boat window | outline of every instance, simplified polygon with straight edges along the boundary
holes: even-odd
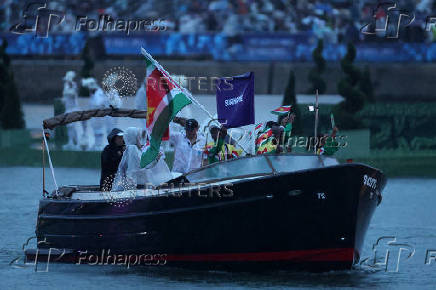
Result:
[[[324,166],[323,159],[318,156],[314,155],[287,155],[284,154],[280,155],[268,155],[267,157],[271,162],[272,165],[276,172],[291,172],[313,168],[318,168]]]
[[[186,177],[190,182],[205,182],[211,180],[224,179],[235,178],[239,177],[244,176],[267,174],[271,174],[272,170],[268,163],[267,159],[262,155],[258,156],[236,159],[226,162],[216,163],[204,168],[195,171],[187,174]]]
[[[320,166],[317,156],[306,156],[284,155],[271,155],[267,157],[271,162],[274,169],[278,172],[291,172],[304,169],[311,168],[315,168]]]

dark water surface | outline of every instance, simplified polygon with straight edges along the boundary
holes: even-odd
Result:
[[[14,258],[23,256],[21,248],[26,239],[34,234],[38,203],[41,193],[41,168],[0,168],[0,289],[42,288],[47,289],[91,289],[176,288],[188,289],[192,288],[221,287],[235,289],[246,289],[266,287],[273,289],[309,287],[328,288],[340,287],[436,289],[436,179],[390,179],[383,193],[383,201],[376,211],[367,234],[362,259],[369,258],[367,262],[357,266],[353,270],[322,273],[297,273],[282,271],[263,274],[190,271],[165,267],[136,267],[128,269],[122,266],[102,266],[50,264],[47,272],[36,272],[33,265],[9,264]],[[96,184],[100,178],[98,170],[74,169],[56,169],[56,176],[59,184]],[[376,249],[377,264],[373,263],[374,252],[372,247],[381,238]],[[390,253],[385,264],[386,253]],[[37,269],[43,271],[44,267]],[[30,247],[35,247],[33,242]]]

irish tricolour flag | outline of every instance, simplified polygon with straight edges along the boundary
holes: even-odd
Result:
[[[165,71],[160,66],[157,62],[146,55],[146,73],[147,81],[146,85],[147,105],[147,117],[146,124],[148,133],[151,136],[150,145],[146,151],[142,154],[140,163],[141,167],[145,167],[150,163],[155,160],[158,154],[162,139],[171,121],[182,108],[191,103],[191,101],[182,91]]]
[[[292,107],[291,105],[287,106],[282,106],[270,112],[273,114],[280,115],[278,116],[288,114]]]

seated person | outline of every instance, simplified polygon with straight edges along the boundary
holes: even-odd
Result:
[[[272,121],[267,122],[263,131],[259,132],[256,141],[256,154],[275,153],[282,153],[285,146],[288,153],[291,151],[291,147],[286,145],[291,135],[292,129],[292,124],[295,118],[295,114],[292,113],[288,116],[284,117],[279,124],[278,122]]]
[[[126,131],[125,137],[126,149],[119,165],[115,180],[114,179],[113,191],[118,191],[135,189],[139,183],[143,185],[148,184],[157,185],[173,178],[164,160],[165,165],[163,166],[160,162],[163,152],[160,152],[157,159],[144,168],[140,168],[141,150],[142,146],[140,142],[140,130],[135,127],[129,127]],[[155,168],[157,164],[159,164],[159,168]],[[157,174],[160,178],[156,178]],[[163,176],[165,180],[161,180]],[[162,175],[162,171],[164,171]]]
[[[231,144],[234,140],[230,138],[227,134],[227,129],[224,127],[218,128],[217,126],[213,126],[209,129],[214,142],[209,142],[206,146],[205,152],[208,157],[208,163],[211,164],[216,162],[230,159],[239,157],[242,153],[242,149],[238,149],[232,144]]]
[[[122,158],[124,149],[125,149],[123,137],[123,131],[115,127],[109,134],[107,138],[109,144],[105,147],[101,154],[101,170],[100,187],[100,191],[110,191],[112,187],[112,183],[115,177],[115,175],[118,169],[118,166]]]
[[[280,146],[283,134],[284,134],[284,130],[283,126],[279,126],[276,122],[270,124],[271,127],[266,129],[257,140],[258,146],[256,150],[257,155],[263,154],[267,154],[282,153],[282,146]],[[259,138],[263,138],[260,141]],[[268,122],[267,125],[268,127]]]
[[[140,171],[145,174],[145,178],[146,182],[154,186],[160,185],[161,184],[174,178],[165,160],[165,154],[163,149],[161,145],[157,158],[147,166],[146,166],[144,171]],[[142,153],[146,152],[150,144],[149,140],[148,135],[146,135],[145,144],[142,148]]]
[[[227,134],[227,132],[221,132],[219,127],[215,125],[212,125],[209,130],[212,138],[216,143],[217,137],[219,134],[220,133],[225,133],[220,136],[223,137],[225,143],[233,145],[237,145],[237,143],[232,137]],[[225,130],[227,129],[223,127],[220,129]]]

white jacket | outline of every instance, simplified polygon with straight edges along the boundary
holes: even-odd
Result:
[[[140,168],[140,161],[142,153],[136,144],[137,144],[140,137],[140,130],[135,127],[128,127],[124,136],[124,140],[126,144],[126,149],[120,162],[116,176],[112,187],[112,191],[119,191],[136,189],[138,184],[145,185],[151,185],[155,186],[172,179],[171,173],[164,159],[164,155],[162,150],[163,156],[157,160],[154,161],[144,168]]]

